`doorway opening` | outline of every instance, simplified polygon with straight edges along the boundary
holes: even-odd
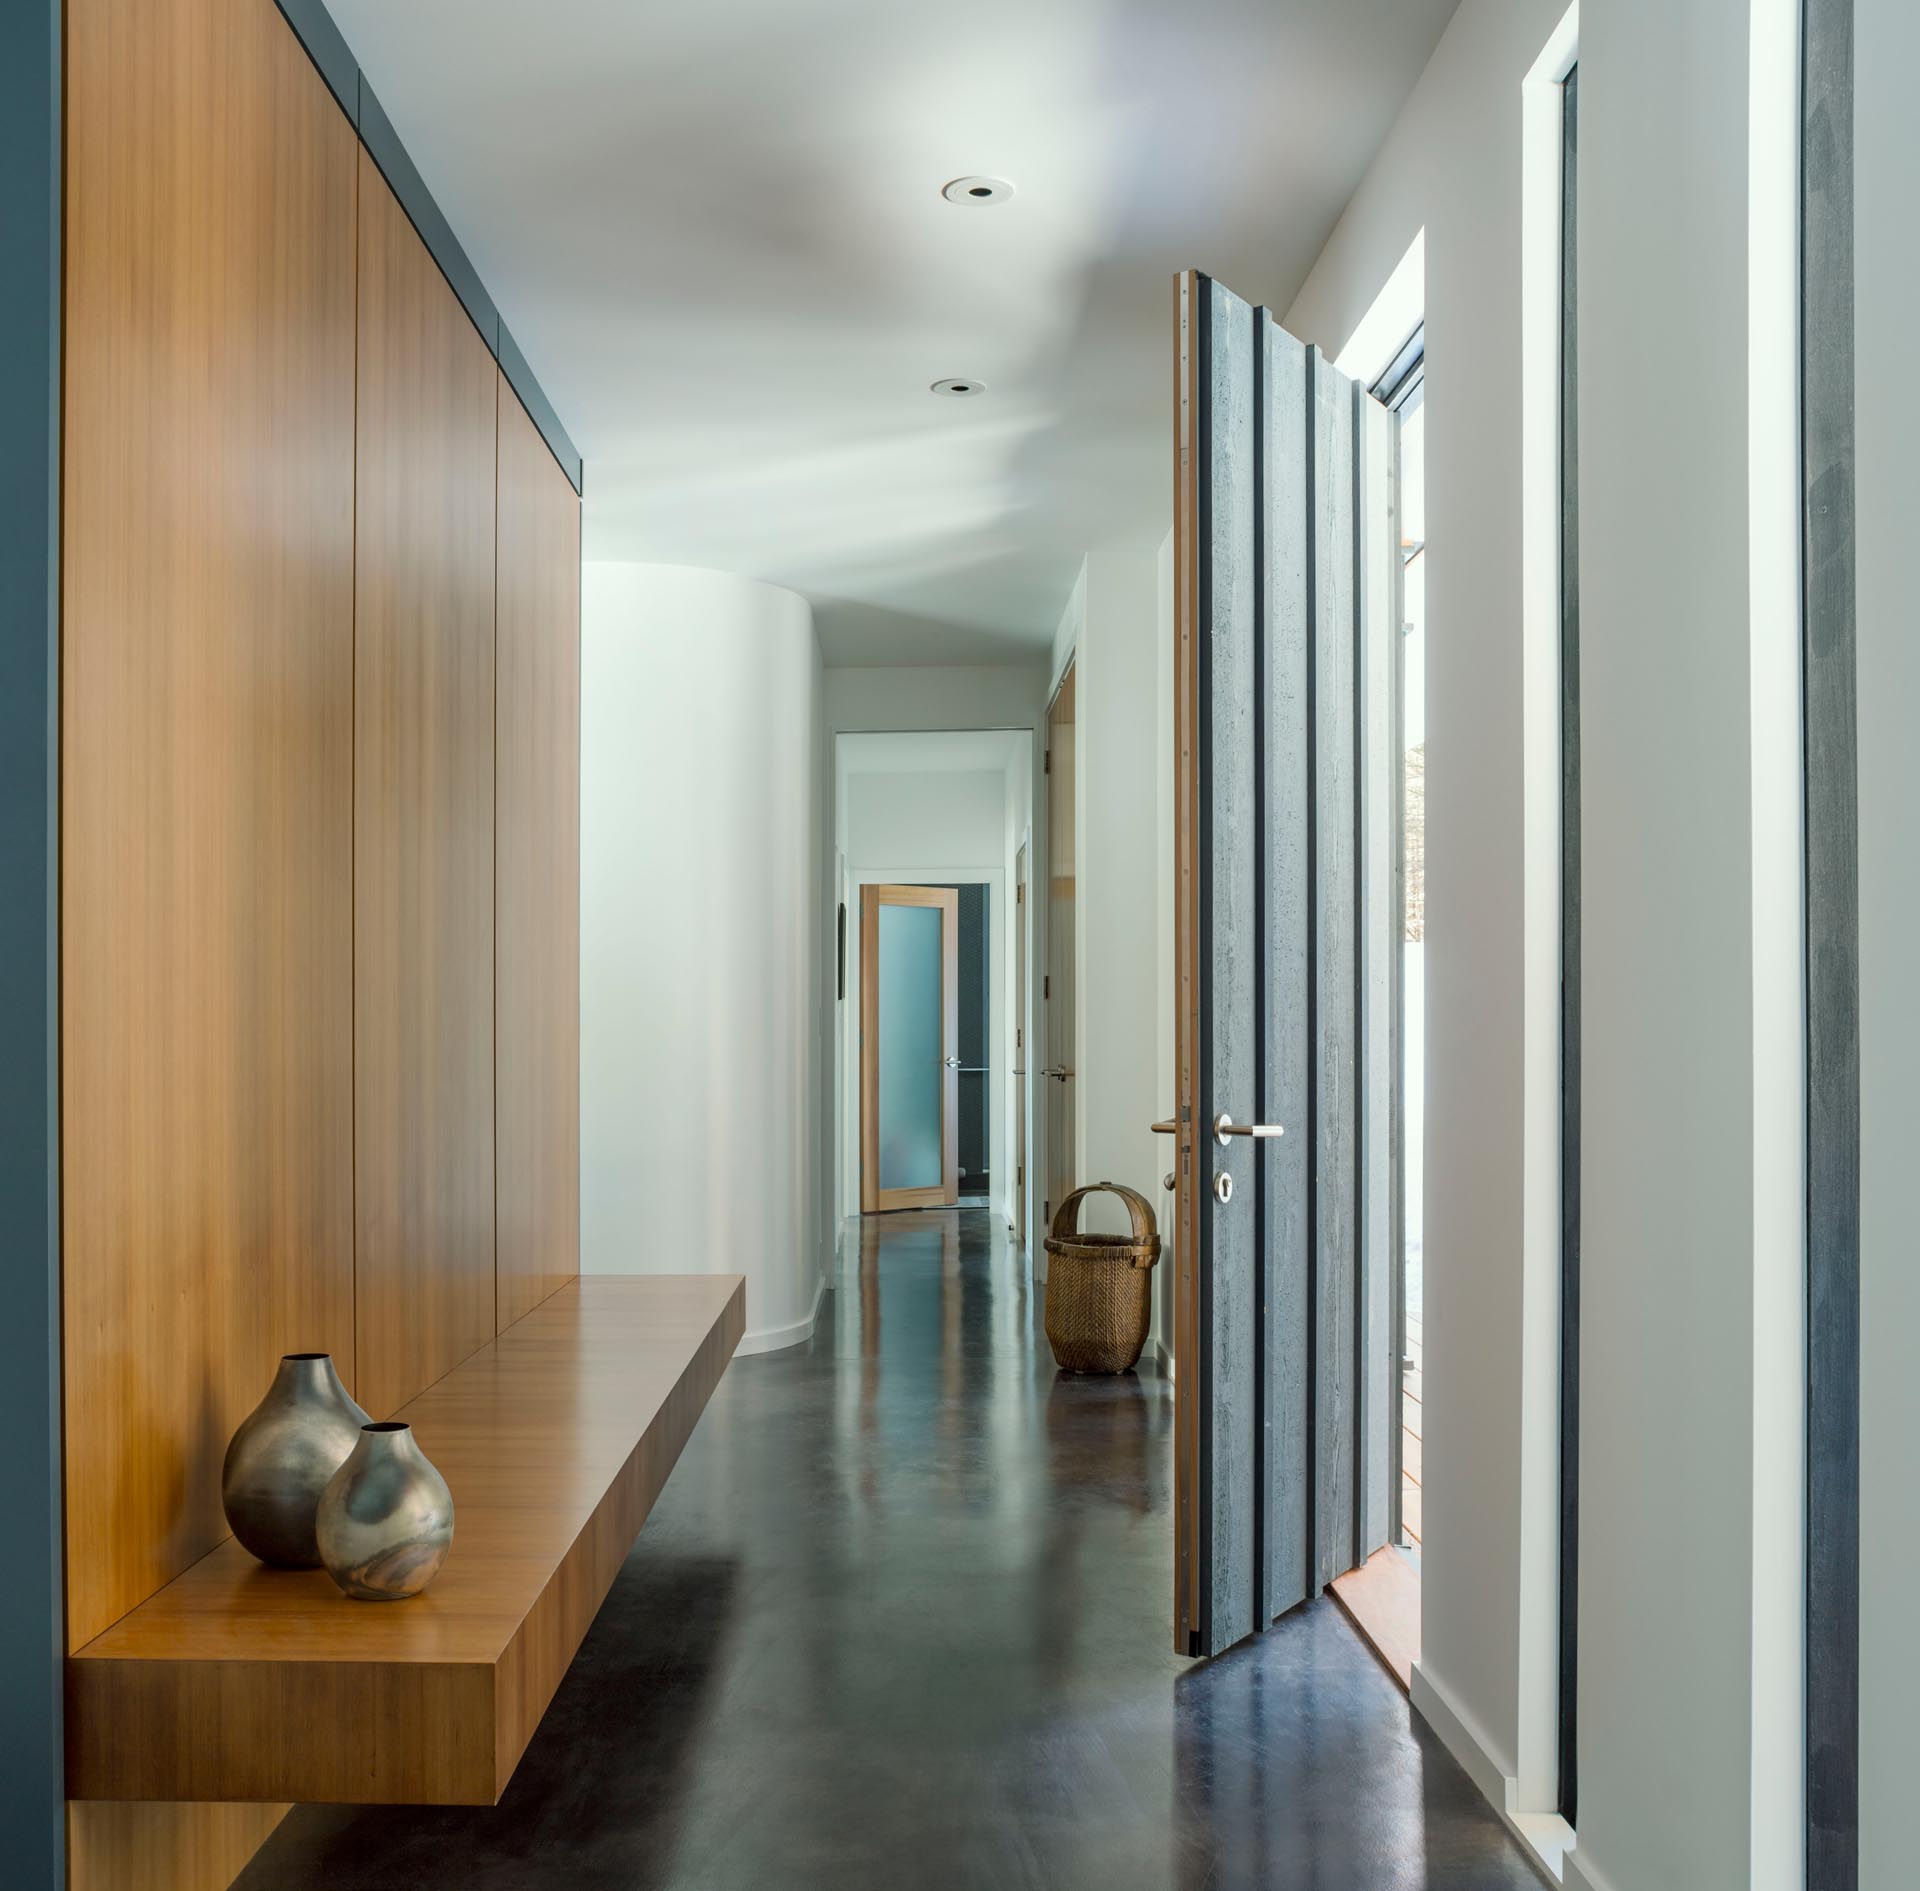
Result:
[[[847,914],[845,971],[836,1030],[836,1193],[839,1218],[907,1209],[985,1208],[1011,1229],[1020,1229],[1032,1112],[1025,1048],[1030,1027],[1023,979],[1030,952],[1028,901],[1020,891],[1032,842],[1032,730],[841,734],[835,742],[837,892]]]

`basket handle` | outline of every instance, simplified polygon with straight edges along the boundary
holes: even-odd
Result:
[[[1078,1209],[1083,1198],[1095,1193],[1109,1193],[1121,1199],[1126,1205],[1131,1221],[1133,1243],[1143,1246],[1157,1239],[1153,1210],[1143,1195],[1127,1186],[1104,1180],[1075,1189],[1063,1201],[1054,1216],[1051,1233],[1055,1239],[1067,1239],[1077,1233]]]

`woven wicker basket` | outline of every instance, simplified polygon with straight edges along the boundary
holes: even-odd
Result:
[[[1045,1294],[1045,1331],[1058,1366],[1066,1372],[1115,1374],[1132,1369],[1143,1348],[1150,1328],[1152,1271],[1162,1249],[1152,1208],[1142,1194],[1121,1185],[1105,1182],[1076,1190],[1061,1203],[1044,1246],[1050,1258]],[[1128,1236],[1076,1232],[1078,1208],[1084,1197],[1097,1192],[1111,1193],[1126,1203],[1133,1228]]]

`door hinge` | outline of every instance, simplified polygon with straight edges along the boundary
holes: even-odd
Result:
[[[1025,887],[1024,883],[1016,885],[1016,900],[1017,904],[1024,904]]]
[[[1050,975],[1043,975],[1043,999],[1050,999]]]
[[[1020,1027],[1016,1027],[1016,1049],[1023,1048],[1023,1029]]]
[[[1050,1201],[1043,1200],[1043,1208],[1042,1219],[1047,1222],[1051,1222],[1051,1206]]]
[[[1018,1166],[1017,1171],[1017,1182],[1019,1186],[1024,1187],[1024,1164]]]
[[[1043,765],[1043,774],[1050,775],[1051,771],[1051,761],[1052,757],[1050,747],[1044,752]]]

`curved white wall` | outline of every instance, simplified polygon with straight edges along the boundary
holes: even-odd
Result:
[[[795,1343],[809,1333],[829,1254],[820,1185],[828,1090],[826,957],[822,932],[829,769],[821,662],[809,604],[791,591],[709,570],[592,562],[584,565],[582,615],[582,1267],[599,1272],[743,1272],[747,1277],[746,1352]]]

